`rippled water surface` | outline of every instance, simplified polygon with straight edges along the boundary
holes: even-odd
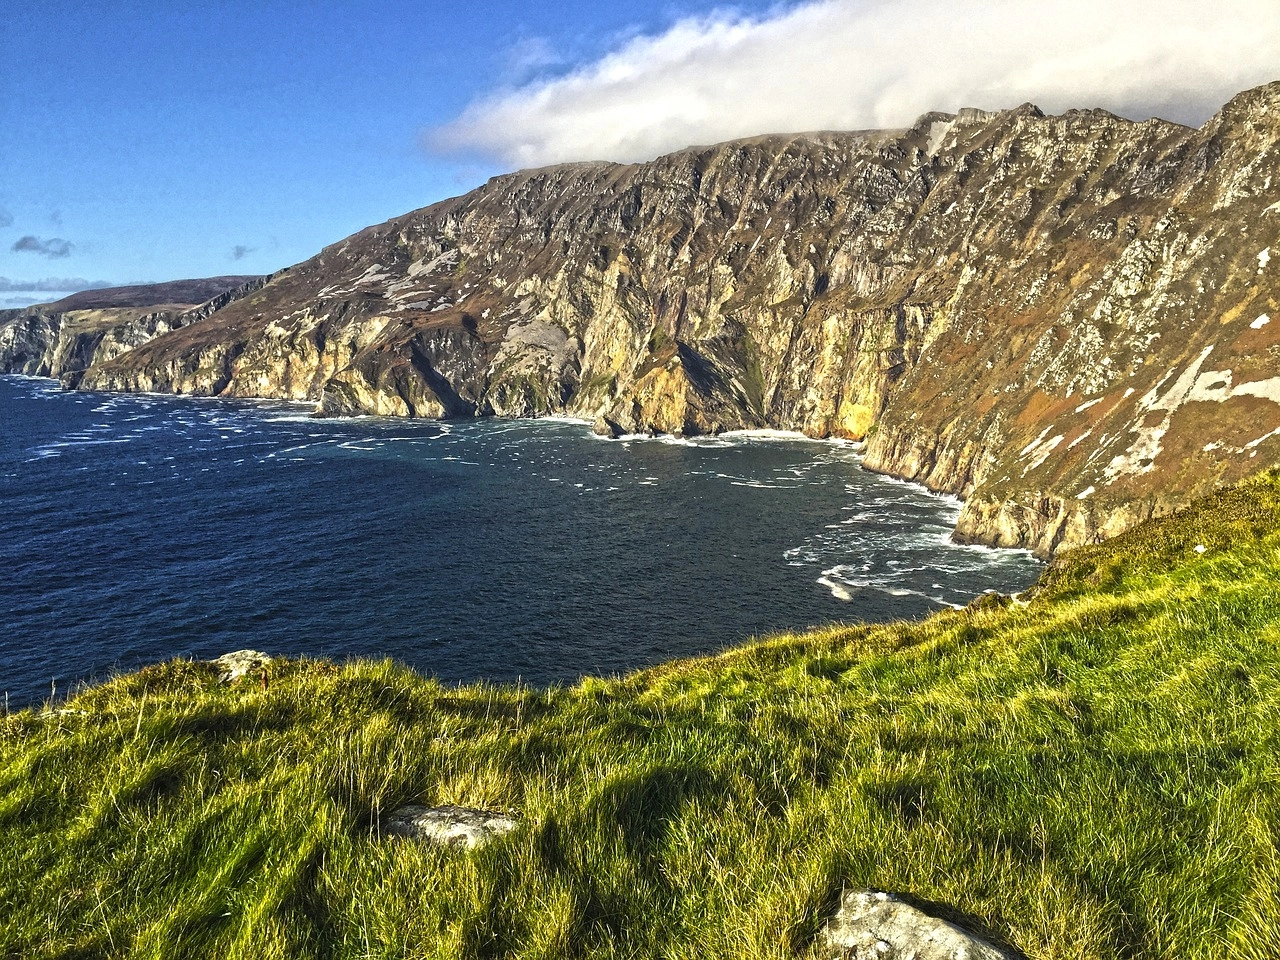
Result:
[[[490,679],[548,683],[623,671],[667,659],[714,651],[754,635],[830,622],[919,616],[990,589],[1019,590],[1035,578],[1040,566],[1024,553],[957,546],[947,541],[959,505],[860,469],[856,448],[789,438],[738,436],[693,441],[598,439],[583,423],[556,421],[417,422],[394,419],[314,420],[301,405],[61,392],[54,381],[0,376],[0,688],[21,705],[83,680],[177,655],[205,657],[248,646],[279,654],[391,656],[447,680]]]

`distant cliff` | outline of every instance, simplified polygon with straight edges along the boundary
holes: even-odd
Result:
[[[268,278],[257,276],[225,276],[220,277],[81,291],[55,302],[17,310],[0,310],[0,371],[61,378],[67,386],[75,386],[87,368],[121,355],[162,334],[207,317],[247,293],[262,287]]]
[[[424,417],[563,413],[601,419],[601,429],[696,433],[762,425],[867,440],[866,465],[966,497],[959,537],[1029,547],[1041,553],[1107,536],[1280,458],[1280,245],[1280,82],[1240,94],[1199,131],[1157,120],[1135,123],[1097,110],[1047,117],[1032,105],[997,113],[928,114],[904,131],[771,136],[682,151],[644,164],[582,163],[505,175],[470,193],[359,232],[216,312],[89,367],[84,387],[312,399],[329,414],[373,413]]]

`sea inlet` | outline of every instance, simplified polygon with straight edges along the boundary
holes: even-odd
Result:
[[[55,380],[0,376],[0,686],[15,709],[118,672],[176,656],[206,658],[249,646],[276,655],[394,658],[448,682],[482,679],[552,685],[715,651],[754,637],[820,624],[919,617],[993,589],[1012,593],[1032,583],[1041,566],[1027,554],[950,543],[959,502],[862,470],[858,447],[776,434],[735,434],[702,439],[602,439],[581,422],[558,420],[413,421],[387,418],[313,419],[301,404],[63,392]]]

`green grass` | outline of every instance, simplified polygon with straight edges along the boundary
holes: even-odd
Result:
[[[835,628],[760,642],[724,655],[558,690],[444,686],[392,663],[275,662],[267,679],[220,687],[207,666],[175,660],[85,691],[54,712],[15,713],[0,730],[0,957],[804,957],[845,886],[903,891],[1035,958],[1272,958],[1280,956],[1280,536],[1280,477],[1275,472],[1116,540],[1064,556],[1025,604],[987,602],[918,623]],[[413,800],[516,810],[524,821],[516,832],[470,854],[377,835],[379,813]]]

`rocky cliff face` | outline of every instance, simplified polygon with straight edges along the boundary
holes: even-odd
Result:
[[[0,371],[61,378],[66,386],[77,386],[86,369],[127,353],[157,336],[205,318],[244,295],[262,287],[269,278],[236,276],[84,291],[47,305],[18,310],[0,311]]]
[[[574,164],[498,177],[480,189],[355,234],[216,312],[87,369],[84,387],[313,399],[323,413],[431,416],[570,414],[596,418],[611,430],[697,433],[759,425],[867,440],[866,465],[966,497],[958,535],[983,542],[1029,546],[1042,554],[1107,535],[1280,458],[1280,244],[1280,83],[1240,94],[1200,131],[1154,120],[1136,124],[1096,110],[1047,117],[1031,105],[999,113],[928,114],[907,131],[767,137],[683,151],[642,165]]]

